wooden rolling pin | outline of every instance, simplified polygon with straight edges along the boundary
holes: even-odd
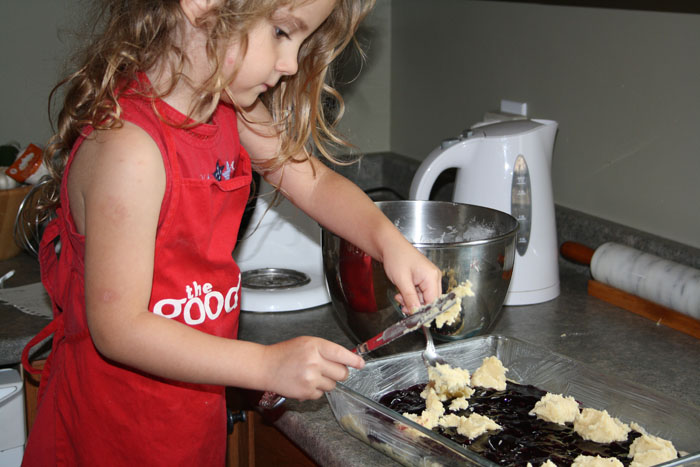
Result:
[[[562,256],[570,260],[583,264],[590,265],[593,279],[588,282],[588,294],[700,339],[700,271],[626,246],[610,242],[603,244],[594,250],[584,245],[572,242],[565,242],[560,249]]]

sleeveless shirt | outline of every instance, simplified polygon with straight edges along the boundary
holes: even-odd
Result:
[[[108,360],[99,354],[90,337],[85,313],[84,268],[85,237],[78,233],[70,212],[66,180],[75,154],[82,141],[82,137],[74,146],[65,171],[61,188],[61,203],[56,218],[47,226],[40,245],[41,280],[52,300],[54,319],[27,347],[23,360],[26,368],[29,347],[53,333],[52,351],[42,373],[37,416],[29,437],[23,466],[78,465],[124,466],[128,465],[203,466],[224,464],[226,445],[226,413],[224,387],[179,382],[153,376]],[[220,103],[210,123],[179,129],[165,122],[182,122],[186,117],[161,100],[153,101],[127,91],[119,100],[122,110],[121,118],[138,126],[149,134],[161,151],[166,174],[166,187],[158,223],[149,311],[209,334],[236,339],[239,315],[240,271],[232,257],[240,222],[249,194],[251,167],[249,156],[240,145],[235,112],[231,107]],[[141,73],[139,83],[148,87],[147,77]],[[55,247],[60,239],[60,251]]]

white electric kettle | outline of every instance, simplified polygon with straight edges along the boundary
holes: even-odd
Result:
[[[555,121],[522,119],[475,125],[459,137],[445,140],[421,164],[413,179],[410,191],[410,199],[427,200],[439,174],[450,168],[457,168],[453,201],[483,206],[509,213],[520,222],[516,240],[516,254],[511,282],[504,305],[521,305],[545,302],[558,296],[560,291],[555,217],[551,178],[551,165],[553,146],[558,125]]]

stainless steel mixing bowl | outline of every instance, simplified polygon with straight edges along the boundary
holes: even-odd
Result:
[[[518,223],[511,215],[496,210],[467,204],[438,201],[383,201],[375,203],[411,243],[437,265],[443,272],[443,292],[466,280],[470,280],[475,296],[463,298],[461,319],[451,326],[438,329],[431,327],[432,335],[439,340],[456,340],[486,332],[502,308],[512,275],[515,251],[515,239]],[[357,344],[374,336],[402,317],[393,298],[398,291],[384,273],[383,266],[353,245],[323,228],[322,243],[324,270],[332,302],[341,325]],[[425,343],[421,333],[413,333],[411,338],[405,337],[388,346],[380,353],[384,355],[418,348]]]

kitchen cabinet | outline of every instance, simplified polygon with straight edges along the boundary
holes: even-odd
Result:
[[[226,467],[283,466],[313,467],[317,465],[313,460],[282,433],[264,419],[262,415],[253,409],[246,412],[246,421],[235,423],[233,432],[228,437]]]
[[[311,458],[286,436],[272,425],[272,417],[279,416],[272,412],[268,418],[252,408],[244,393],[235,389],[230,388],[227,392],[227,404],[232,411],[245,413],[245,420],[236,422],[233,426],[233,432],[228,436],[226,467],[287,466],[312,467],[317,465]]]
[[[37,406],[37,398],[39,386],[40,375],[33,375],[27,372],[22,369],[25,395],[25,407],[26,425],[27,433],[31,432],[30,431],[36,416]],[[32,364],[36,369],[43,369],[44,365],[46,361],[42,359],[42,360],[33,361]]]

